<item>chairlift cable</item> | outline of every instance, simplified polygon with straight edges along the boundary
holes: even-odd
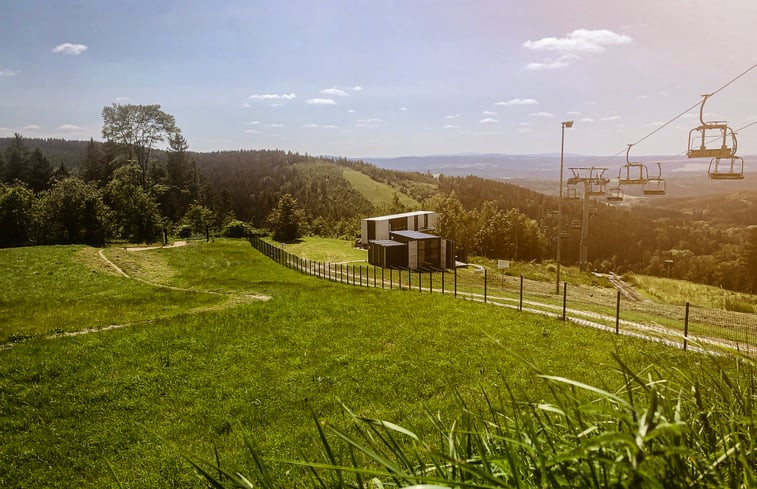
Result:
[[[679,114],[664,124],[644,136],[632,145],[636,145],[650,137],[662,129],[683,116],[701,104],[701,100],[696,103]],[[757,62],[747,69],[708,95],[711,97],[720,92],[733,83],[757,67]],[[601,163],[600,166],[603,165],[613,158],[618,156],[625,152],[627,148],[625,148]],[[757,121],[753,123],[736,130],[736,132],[757,123]]]

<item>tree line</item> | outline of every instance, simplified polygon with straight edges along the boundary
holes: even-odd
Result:
[[[172,117],[155,106],[115,105],[103,108],[103,134],[107,142],[34,141],[39,145],[32,149],[20,134],[0,142],[0,246],[61,243],[101,244],[112,240],[156,241],[164,230],[179,237],[202,232],[209,228],[237,235],[249,233],[252,226],[269,229],[281,241],[307,234],[352,239],[359,235],[360,218],[407,211],[396,195],[392,203],[375,207],[342,176],[344,167],[357,170],[421,202],[424,209],[440,212],[439,233],[455,241],[460,258],[479,255],[493,258],[546,261],[554,259],[557,234],[557,198],[504,182],[472,176],[454,177],[382,169],[362,161],[320,157],[277,150],[192,152]],[[684,212],[685,208],[697,208],[696,202],[680,206],[618,208],[591,202],[589,269],[619,272],[632,271],[707,283],[734,290],[757,292],[757,194],[733,197],[750,205],[735,206],[733,199],[707,199],[706,211]],[[581,202],[564,201],[563,254],[565,264],[577,262],[580,236]],[[167,149],[156,149],[162,141]]]

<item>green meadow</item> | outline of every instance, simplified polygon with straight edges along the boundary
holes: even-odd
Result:
[[[553,395],[553,387],[536,373],[559,375],[616,392],[627,379],[612,356],[617,355],[635,373],[651,369],[681,381],[714,360],[657,344],[571,325],[549,318],[435,294],[347,286],[310,277],[278,265],[241,240],[219,240],[177,248],[135,252],[109,247],[103,253],[131,277],[121,276],[101,260],[96,249],[75,246],[0,249],[0,265],[9,272],[0,276],[0,310],[3,348],[0,355],[0,487],[208,487],[181,453],[219,462],[226,471],[248,474],[255,472],[244,437],[248,437],[266,458],[290,460],[317,459],[323,449],[313,418],[349,425],[346,407],[361,415],[391,421],[431,437],[436,430],[428,412],[451,422],[461,414],[461,400],[472,406],[484,405],[486,397],[515,397],[522,403],[539,403]],[[315,484],[305,469],[271,461],[273,477],[283,488]],[[736,372],[735,362],[717,359],[725,372]],[[94,330],[74,337],[54,334],[79,330]],[[124,324],[121,328],[97,331],[111,324]]]

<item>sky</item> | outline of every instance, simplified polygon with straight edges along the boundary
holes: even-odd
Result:
[[[362,157],[472,153],[542,154],[560,152],[562,121],[574,120],[574,127],[565,130],[565,153],[612,156],[646,135],[757,63],[757,0],[635,0],[567,0],[239,1],[67,1],[5,0],[0,5],[0,135],[102,140],[102,108],[112,104],[158,104],[177,121],[192,150],[280,149],[315,155]],[[705,120],[726,120],[734,130],[757,120],[757,67],[707,101]],[[698,107],[634,147],[633,154],[675,155],[686,150],[689,130],[699,124]],[[757,154],[757,124],[739,133],[740,153]]]

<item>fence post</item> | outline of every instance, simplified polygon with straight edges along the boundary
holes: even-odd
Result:
[[[411,271],[409,267],[408,270],[408,290],[410,290],[412,289],[411,278]]]
[[[378,287],[377,286],[376,277],[376,268],[374,264],[373,270],[373,274],[374,288]]]
[[[457,267],[455,263],[454,274],[454,297],[457,297]]]
[[[432,273],[433,272],[429,272],[429,292],[432,293],[433,293],[433,286],[432,279],[433,281]]]
[[[362,287],[362,265],[360,265],[359,268],[359,280],[358,285]]]
[[[442,280],[441,291],[442,295],[444,295],[445,289],[445,269],[442,269]]]
[[[519,302],[519,311],[522,311],[523,307],[523,275],[520,275],[520,283]]]
[[[382,289],[386,288],[385,287],[384,276],[384,267],[382,266],[381,278],[382,280]]]
[[[621,294],[620,290],[617,291],[616,308],[616,316],[615,329],[616,334],[619,334],[619,324],[620,308]]]
[[[390,268],[390,290],[394,289],[393,288],[393,270],[394,269]]]
[[[487,270],[485,267],[484,272],[484,303],[487,303]]]
[[[683,350],[686,351],[687,349],[688,326],[689,324],[689,315],[690,303],[686,301],[685,308],[685,314],[684,335]]]
[[[401,269],[399,269],[398,272],[398,287],[401,291],[402,289],[402,284],[401,280],[402,276]]]
[[[563,303],[562,316],[562,320],[565,321],[566,319],[566,310],[567,290],[567,282],[563,282]]]
[[[419,292],[422,292],[422,277],[420,269],[418,272],[418,286]]]

